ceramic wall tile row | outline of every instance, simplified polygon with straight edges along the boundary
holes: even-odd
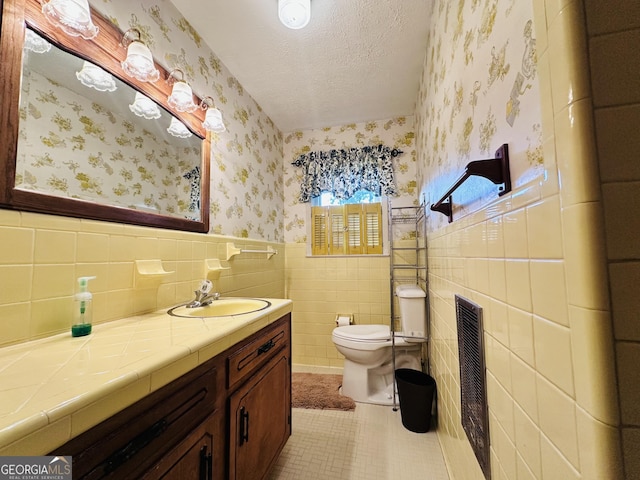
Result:
[[[591,81],[586,75],[589,63],[583,2],[570,0],[533,2],[538,76],[540,82],[542,174],[518,186],[505,198],[488,201],[488,207],[469,215],[459,215],[452,225],[443,224],[439,216],[433,218],[429,232],[431,311],[434,324],[432,365],[439,388],[439,417],[440,436],[453,478],[483,478],[460,425],[454,294],[461,294],[483,306],[490,411],[492,478],[622,478],[619,438],[615,433],[619,424],[608,295],[605,234],[592,109]],[[417,114],[418,168],[422,170],[424,192],[439,188],[438,173],[451,165],[432,164],[429,137],[421,134],[439,119],[425,92],[438,61],[426,62]],[[617,269],[619,285],[634,277],[634,271]],[[447,84],[448,75],[435,72],[440,84]],[[511,136],[526,135],[525,130],[514,128]],[[458,14],[458,20],[472,15],[466,9]],[[634,356],[634,349],[626,349],[624,357]],[[632,293],[623,291],[619,295],[628,300]],[[621,10],[636,11],[630,4]],[[428,55],[439,54],[435,46]],[[638,440],[631,433],[629,442]],[[436,5],[435,12],[445,12]],[[633,417],[633,407],[626,412]]]
[[[496,430],[507,437],[496,443],[493,458],[499,465],[500,472],[513,471],[510,451],[509,442],[514,443],[517,453],[516,467],[531,473],[534,478],[540,478],[539,454],[532,457],[531,448],[540,449],[543,441],[554,447],[545,449],[548,462],[562,466],[562,472],[570,472],[578,478],[589,447],[578,441],[577,411],[581,410],[588,433],[600,438],[607,429],[577,405],[576,399],[592,390],[583,384],[602,378],[611,362],[603,352],[598,358],[602,368],[594,370],[583,361],[584,350],[593,355],[600,350],[597,344],[573,346],[573,334],[585,326],[596,337],[598,325],[589,328],[587,320],[581,321],[573,329],[543,316],[533,312],[534,304],[531,292],[528,309],[517,308],[461,284],[448,280],[450,273],[443,269],[438,273],[432,269],[430,279],[433,296],[432,309],[434,324],[434,372],[445,409],[439,410],[445,431],[456,439],[465,434],[459,430],[459,411],[448,404],[459,404],[459,393],[457,355],[455,343],[455,324],[449,322],[455,316],[448,298],[460,291],[485,307],[484,311],[487,366],[490,377],[489,407]],[[596,411],[610,403],[610,398],[601,398],[596,405],[589,405],[590,409]],[[457,440],[450,445],[456,456],[466,449]],[[541,281],[537,287],[528,286],[533,291],[537,288],[543,293],[548,289]],[[448,240],[446,235],[434,243],[434,248]],[[515,421],[525,425],[519,433],[514,428]],[[575,322],[573,308],[567,313],[562,313]],[[561,312],[566,310],[566,301],[558,304]],[[523,275],[531,277],[531,272],[525,270]],[[591,311],[586,309],[585,314],[591,315]]]
[[[640,382],[636,366],[640,360],[640,323],[638,315],[637,280],[640,273],[640,250],[637,239],[640,234],[640,223],[638,219],[640,176],[637,159],[640,142],[636,133],[640,127],[640,52],[637,47],[640,37],[640,4],[633,0],[622,0],[615,2],[615,8],[606,8],[600,1],[584,0],[588,29],[589,52],[597,150],[604,208],[606,243],[606,256],[610,285],[617,368],[617,384],[619,393],[622,448],[626,478],[640,478],[640,460],[637,454],[640,425],[640,391],[636,387]]]
[[[3,246],[0,263],[0,345],[7,345],[67,331],[71,325],[73,299],[78,276],[97,276],[90,285],[94,301],[94,322],[99,323],[168,307],[193,298],[193,291],[204,277],[204,261],[207,257],[224,259],[226,241],[239,241],[233,238],[113,224],[2,210],[0,214],[0,242]],[[284,297],[284,255],[277,255],[268,260],[263,256],[255,258],[248,254],[228,262],[229,270],[225,270],[215,288],[225,295]],[[139,259],[161,259],[165,270],[173,272],[158,289],[136,288],[134,277],[135,260]],[[252,244],[267,245],[283,251],[283,245],[256,241]]]

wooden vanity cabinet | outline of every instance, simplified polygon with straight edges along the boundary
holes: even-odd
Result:
[[[245,346],[232,354],[228,360],[228,370],[229,385],[238,387],[229,391],[229,418],[230,422],[229,439],[229,480],[259,480],[265,478],[278,457],[291,433],[291,375],[290,330],[289,316],[288,316],[248,340]]]
[[[224,394],[224,363],[216,357],[207,362],[56,449],[51,455],[73,455],[73,479],[93,480],[102,479],[138,479],[152,473],[148,478],[164,478],[160,468],[170,471],[172,467],[165,460],[172,457],[181,462],[184,456],[176,453],[185,449],[184,441],[190,439],[193,432],[203,425],[207,427],[207,434],[211,436],[213,445],[208,447],[209,453],[213,453],[211,475],[207,477],[199,476],[184,478],[207,479],[224,479],[224,452],[222,445],[224,441],[224,403],[219,397]],[[215,457],[216,442],[220,443],[220,452]],[[200,461],[195,465],[200,473]]]
[[[189,480],[260,479],[265,478],[291,433],[291,392],[290,315],[288,314],[179,378],[56,449],[49,455],[71,455],[73,459],[73,478],[85,480],[109,479],[128,480]]]

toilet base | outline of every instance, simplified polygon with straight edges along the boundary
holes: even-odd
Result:
[[[393,406],[393,396],[394,374],[391,360],[379,366],[373,368],[345,359],[344,364],[342,387],[340,393],[351,398],[357,402]],[[408,368],[421,371],[420,350],[396,354],[396,368]]]

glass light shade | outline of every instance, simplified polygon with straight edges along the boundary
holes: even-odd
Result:
[[[48,52],[51,48],[51,44],[45,39],[41,37],[29,29],[26,29],[24,44],[24,48],[31,51],[35,53],[44,53]]]
[[[88,0],[50,0],[42,5],[42,12],[50,22],[67,33],[72,36],[80,36],[87,40],[96,37],[98,33],[98,29],[92,22]]]
[[[185,81],[176,81],[173,86],[171,95],[168,97],[167,102],[171,107],[180,112],[188,112],[190,113],[196,110],[197,106],[193,101],[193,95],[191,87]]]
[[[186,126],[176,118],[172,117],[170,124],[167,130],[170,134],[176,137],[183,138],[188,138],[192,136],[192,133],[188,130]]]
[[[207,109],[205,119],[202,125],[206,130],[219,133],[224,132],[226,128],[223,122],[221,112],[217,109],[211,107]]]
[[[311,11],[310,6],[310,0],[278,0],[278,13],[280,21],[287,27],[293,29],[300,29],[304,27],[309,23]]]
[[[126,74],[143,82],[154,82],[158,80],[160,76],[159,72],[155,67],[152,55],[148,47],[139,41],[132,41],[127,48],[127,56],[121,65]]]
[[[161,112],[157,104],[146,96],[140,92],[136,92],[133,104],[129,105],[130,110],[136,115],[143,118],[151,120],[152,119],[157,119],[161,117]]]
[[[89,62],[85,61],[82,68],[79,72],[76,72],[76,76],[81,83],[86,86],[103,92],[105,91],[112,92],[116,90],[117,88],[115,81],[111,74],[110,74],[101,68]]]

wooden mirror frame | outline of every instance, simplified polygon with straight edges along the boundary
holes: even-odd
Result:
[[[120,64],[126,55],[126,50],[121,44],[123,32],[92,8],[91,13],[94,22],[99,29],[98,36],[92,40],[85,40],[80,37],[71,37],[48,22],[41,12],[41,3],[37,0],[0,0],[0,91],[2,95],[0,102],[0,188],[0,207],[19,210],[178,230],[206,233],[209,229],[210,170],[211,138],[201,125],[206,113],[200,108],[191,114],[177,112],[166,103],[172,88],[166,80],[168,73],[162,66],[156,63],[161,78],[155,83],[141,82],[126,75]],[[202,139],[200,221],[190,220],[76,199],[26,191],[15,188],[15,179],[20,117],[19,105],[21,88],[23,45],[27,25],[47,38],[57,46],[79,57],[97,64],[137,90],[145,94],[178,118]],[[202,100],[194,95],[194,102],[199,105]]]

